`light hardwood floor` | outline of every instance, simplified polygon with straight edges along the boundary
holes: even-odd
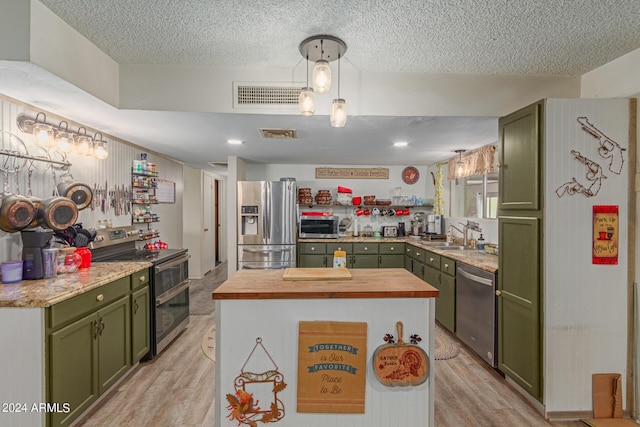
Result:
[[[136,426],[214,426],[213,402],[215,397],[214,382],[214,363],[204,355],[201,345],[203,336],[213,324],[213,314],[191,315],[190,324],[186,331],[154,361],[141,364],[105,401],[79,422],[78,426]],[[462,346],[460,354],[453,359],[434,361],[435,393],[435,427],[458,427],[467,426],[490,427],[534,427],[541,426],[574,427],[585,426],[580,421],[548,423],[494,371],[472,353]],[[202,280],[192,280],[192,292],[203,294],[199,287],[206,287],[205,295],[221,282],[226,274],[226,264],[222,265]],[[277,425],[286,426],[286,419]]]

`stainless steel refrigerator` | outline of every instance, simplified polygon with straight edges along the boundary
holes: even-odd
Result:
[[[238,269],[282,269],[296,266],[296,184],[294,180],[285,181],[238,181],[237,213],[238,217]]]

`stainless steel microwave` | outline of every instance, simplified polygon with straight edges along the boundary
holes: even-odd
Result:
[[[338,216],[332,216],[300,215],[299,232],[299,238],[338,238],[338,233],[339,220]]]

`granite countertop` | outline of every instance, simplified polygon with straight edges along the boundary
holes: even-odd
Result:
[[[80,270],[75,273],[57,275],[55,278],[35,280],[25,280],[21,282],[10,284],[0,284],[0,307],[47,307],[132,274],[152,266],[151,262],[93,262],[89,268]]]
[[[471,249],[457,250],[443,250],[427,245],[425,241],[408,236],[406,237],[383,237],[379,238],[369,237],[357,237],[329,239],[298,239],[299,243],[307,242],[330,243],[364,243],[368,242],[383,243],[398,243],[403,242],[438,254],[482,269],[495,274],[498,270],[498,256],[485,253],[484,251]]]

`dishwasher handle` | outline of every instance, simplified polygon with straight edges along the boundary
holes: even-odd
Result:
[[[470,273],[460,268],[458,268],[457,273],[466,278],[475,282],[486,286],[493,287],[493,280],[481,277]]]

